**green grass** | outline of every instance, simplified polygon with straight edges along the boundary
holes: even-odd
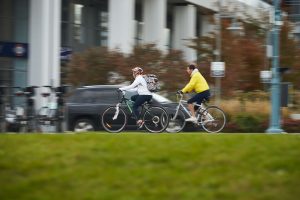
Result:
[[[300,199],[300,135],[278,134],[271,135],[263,134],[194,134],[187,133],[173,134],[122,133],[122,134],[91,133],[74,135],[64,134],[49,135],[45,134],[0,134],[0,200],[18,200],[22,199],[35,200],[61,199],[72,200],[95,199],[129,200],[196,199],[232,200],[236,199],[253,200],[289,200]]]

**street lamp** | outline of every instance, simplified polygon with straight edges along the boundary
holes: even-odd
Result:
[[[216,49],[215,53],[216,57],[215,58],[215,62],[212,63],[211,66],[212,77],[215,77],[215,104],[218,105],[220,104],[221,84],[221,77],[225,76],[224,75],[224,67],[221,66],[224,66],[221,61],[221,55],[222,43],[221,38],[222,32],[221,34],[222,29],[221,22],[221,10],[222,0],[219,0],[218,3],[219,12],[216,15]],[[221,68],[219,67],[220,65],[221,67]]]
[[[280,4],[280,0],[273,0],[274,12],[274,17],[275,19],[273,24],[272,33],[273,55],[272,62],[272,69],[271,90],[271,103],[272,111],[270,114],[270,121],[269,128],[265,131],[268,133],[281,133],[285,132],[281,129],[280,122],[280,84],[279,61],[279,35],[280,27],[282,24],[281,17]]]

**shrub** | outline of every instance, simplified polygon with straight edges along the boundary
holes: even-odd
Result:
[[[240,114],[233,116],[228,117],[228,122],[225,128],[225,132],[256,132],[256,133],[265,131],[267,127],[266,124],[266,118],[262,116],[250,114],[248,113],[240,113]]]
[[[283,130],[288,133],[300,133],[300,120],[286,119],[284,119],[282,125]]]

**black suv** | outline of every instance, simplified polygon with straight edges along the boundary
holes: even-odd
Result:
[[[92,86],[85,86],[77,89],[68,97],[66,105],[66,116],[67,128],[69,131],[73,131],[77,132],[86,131],[102,130],[101,119],[102,114],[106,108],[112,105],[116,105],[119,101],[119,96],[117,91],[120,86],[118,85],[96,85]],[[151,103],[156,105],[160,105],[164,107],[168,112],[174,112],[177,104],[171,101],[160,95],[153,93],[153,97]],[[129,118],[128,122],[127,129],[136,129],[136,122],[133,118]],[[126,92],[126,97],[129,98],[135,93],[132,92]]]

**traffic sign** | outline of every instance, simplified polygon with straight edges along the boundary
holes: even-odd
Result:
[[[225,75],[225,63],[223,62],[211,62],[211,77],[224,77]]]

